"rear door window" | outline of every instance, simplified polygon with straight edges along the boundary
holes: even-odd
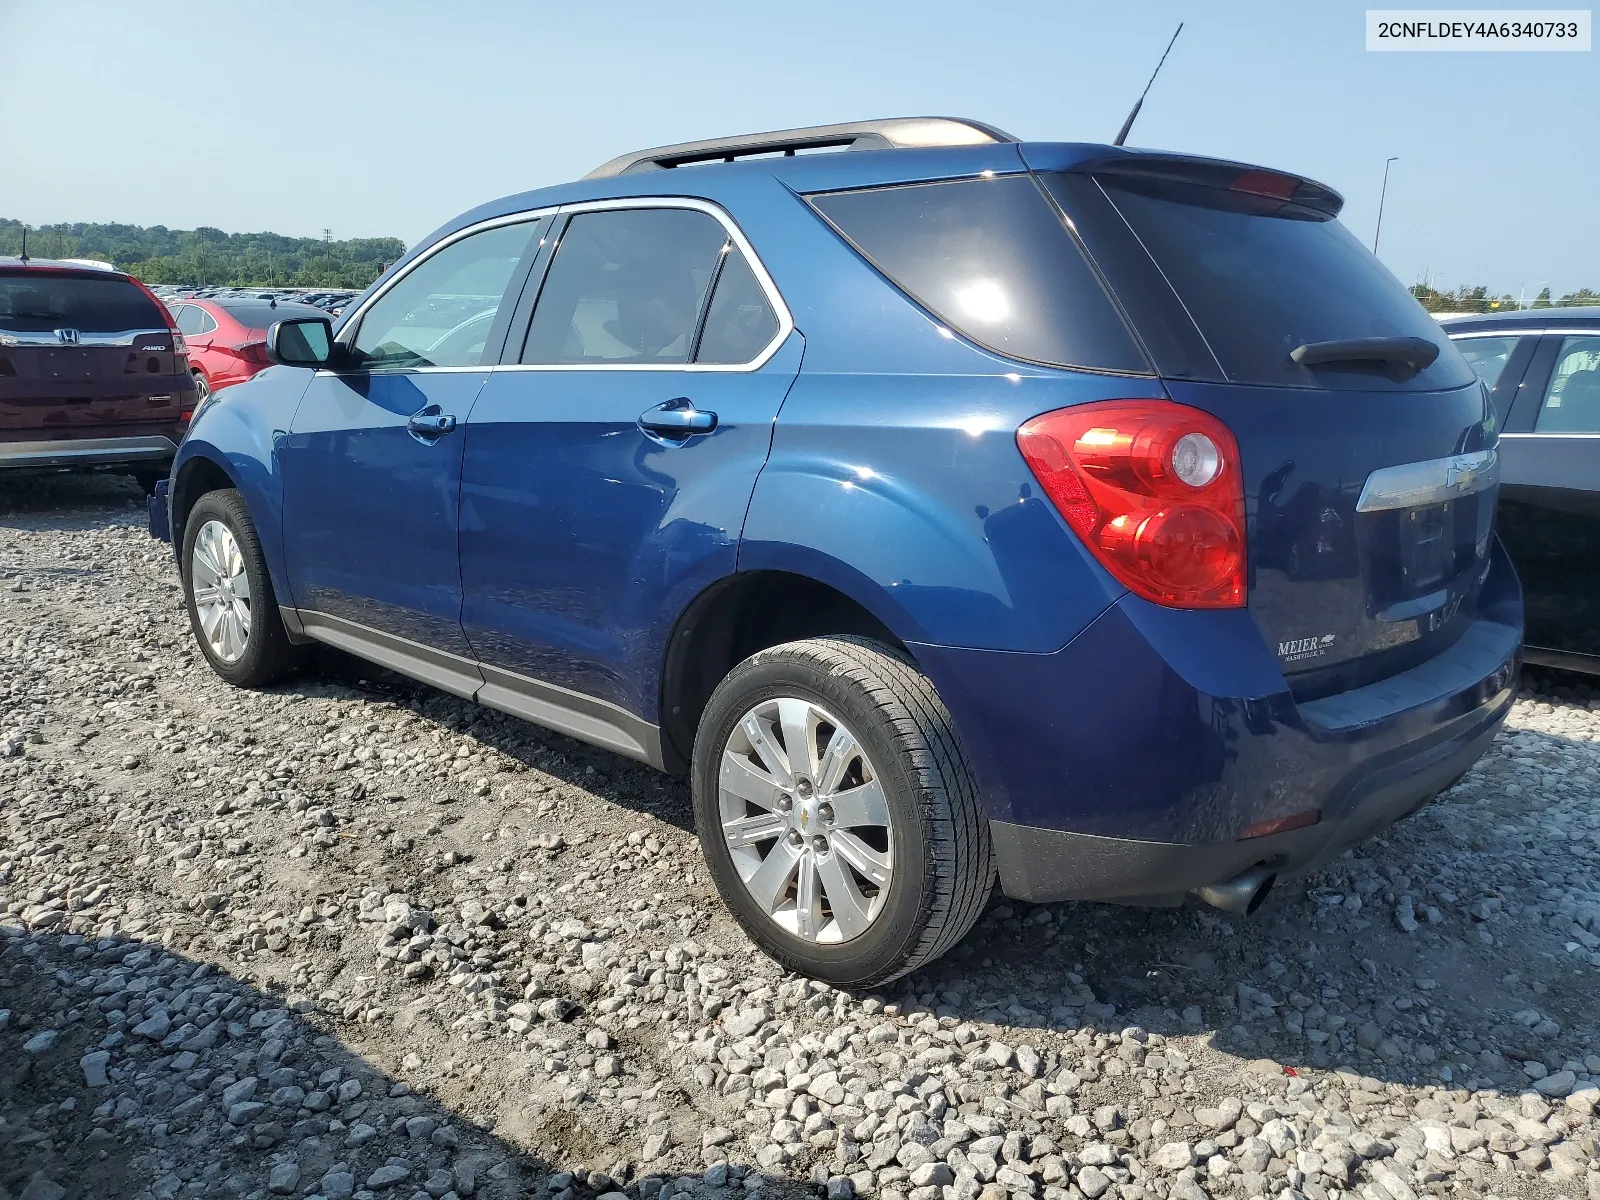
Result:
[[[660,207],[582,212],[573,216],[565,229],[539,295],[521,359],[526,364],[564,365],[681,364],[689,362],[705,299],[728,237],[721,223],[710,214],[692,209]]]
[[[1236,383],[1317,388],[1401,388],[1427,390],[1462,387],[1472,382],[1473,374],[1437,324],[1373,254],[1328,212],[1270,195],[1153,176],[1078,173],[1045,175],[1046,184],[1081,230],[1096,260],[1149,342],[1161,340],[1145,328],[1167,319],[1149,285],[1148,267],[1133,260],[1147,254],[1198,330],[1223,379]],[[1296,364],[1289,355],[1302,344],[1374,338],[1413,337],[1431,341],[1441,349],[1435,364],[1407,379],[1366,364],[1340,363],[1313,368]],[[1111,208],[1084,195],[1083,189],[1096,186]],[[1095,224],[1121,220],[1124,229],[1095,229]],[[1266,172],[1248,172],[1265,180],[1281,179]]]
[[[154,299],[135,284],[123,279],[76,275],[51,271],[31,271],[14,274],[0,274],[0,328],[17,333],[48,333],[60,328],[74,329],[83,334],[101,335],[140,330],[167,330],[169,318]]]
[[[1600,433],[1600,334],[1564,337],[1535,425],[1535,433]]]
[[[1080,247],[1029,174],[812,194],[807,200],[886,277],[942,323],[980,345],[1006,355],[1038,363],[1129,373],[1151,373],[1149,364]]]

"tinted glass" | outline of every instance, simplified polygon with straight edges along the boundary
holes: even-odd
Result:
[[[186,335],[199,334],[205,314],[197,305],[183,305],[177,310],[176,323],[180,332]]]
[[[1442,348],[1434,365],[1403,383],[1414,389],[1454,388],[1471,383],[1472,374],[1440,328],[1410,294],[1346,228],[1325,213],[1266,197],[1173,181],[1101,177],[1100,185],[1180,297],[1229,382],[1324,388],[1364,387],[1377,372],[1368,364],[1330,364],[1315,368],[1298,366],[1288,356],[1300,345],[1323,341],[1402,336],[1428,339]],[[1120,296],[1126,287],[1115,264],[1100,262]]]
[[[1587,335],[1564,338],[1535,426],[1535,431],[1541,433],[1600,433],[1600,336]]]
[[[265,330],[278,321],[294,318],[324,316],[323,311],[309,304],[289,303],[280,303],[275,307],[264,302],[239,303],[235,302],[220,302],[220,307],[238,323],[250,329]]]
[[[357,361],[367,368],[396,368],[481,365],[486,342],[506,290],[525,252],[537,236],[543,221],[531,221],[489,229],[457,241],[424,260],[384,294],[363,315],[353,345]]]
[[[780,329],[777,316],[743,254],[730,243],[715,288],[695,359],[699,363],[740,364],[752,361],[772,340]]]
[[[687,363],[703,302],[727,234],[711,215],[693,210],[660,208],[579,213],[567,225],[539,296],[522,358],[523,363],[550,364]]]
[[[1480,337],[1456,339],[1456,345],[1471,369],[1486,386],[1493,390],[1519,340],[1516,336],[1501,337]]]
[[[215,331],[218,327],[218,323],[212,315],[204,310],[194,306],[196,325],[195,334],[201,335]]]
[[[62,327],[88,334],[104,334],[136,330],[167,330],[168,316],[158,303],[132,282],[120,279],[84,277],[46,272],[0,274],[0,328],[19,333],[46,333]]]
[[[1045,363],[1142,373],[1151,369],[1076,242],[1030,176],[1004,176],[999,178],[910,185],[810,196],[810,202],[886,276],[941,321],[983,346],[1017,358]]]

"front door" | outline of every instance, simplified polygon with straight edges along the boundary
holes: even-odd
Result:
[[[446,242],[403,275],[359,314],[354,329],[341,330],[342,357],[335,370],[319,371],[297,409],[291,432],[279,445],[284,484],[285,559],[293,599],[308,627],[334,643],[360,642],[363,652],[390,651],[435,662],[431,682],[467,694],[478,683],[460,623],[461,592],[456,540],[463,432],[461,427],[504,340],[495,323],[507,291],[516,288],[538,236],[539,219],[498,225]]]
[[[505,365],[493,374],[467,422],[461,524],[463,623],[487,681],[479,699],[547,724],[575,728],[557,709],[582,708],[584,736],[643,758],[625,713],[654,724],[660,659],[673,619],[705,584],[734,572],[744,512],[770,446],[774,419],[797,372],[803,343],[747,244],[711,207],[680,201],[640,201],[645,207],[576,212],[567,223],[546,273],[521,352],[508,345]]]

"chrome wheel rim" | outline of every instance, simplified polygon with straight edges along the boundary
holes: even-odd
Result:
[[[196,404],[196,408],[207,399],[211,393],[208,381],[203,374],[196,372],[194,376],[197,390]]]
[[[226,664],[236,663],[247,651],[251,625],[250,586],[241,551],[233,532],[221,521],[208,519],[198,532],[191,554],[190,586],[203,637],[214,657]]]
[[[880,914],[888,896],[893,870],[893,826],[881,779],[852,730],[821,707],[802,698],[780,697],[755,704],[738,721],[722,754],[718,784],[721,832],[743,887],[771,920],[791,935],[820,944],[841,944],[864,934]]]

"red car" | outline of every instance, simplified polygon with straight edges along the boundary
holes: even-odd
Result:
[[[266,334],[270,326],[280,320],[309,317],[326,318],[329,314],[312,306],[289,302],[275,302],[253,297],[209,299],[186,299],[169,302],[172,314],[187,344],[191,369],[202,399],[211,392],[247,380],[270,364],[266,354]]]

